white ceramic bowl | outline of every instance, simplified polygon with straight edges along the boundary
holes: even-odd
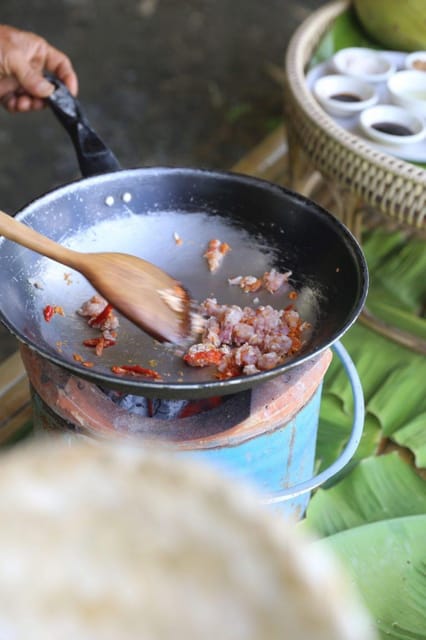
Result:
[[[413,69],[397,72],[388,79],[387,86],[391,99],[394,104],[402,106],[420,117],[426,118],[426,73],[422,71]]]
[[[422,119],[401,107],[392,105],[377,105],[363,111],[360,115],[360,126],[363,131],[368,137],[381,143],[392,145],[412,144],[421,141],[424,137],[426,133],[426,129]],[[408,131],[411,133],[403,135],[402,130]],[[400,131],[399,135],[397,132],[398,128]]]
[[[357,47],[350,47],[342,49],[335,54],[332,59],[335,70],[339,73],[355,77],[370,83],[377,83],[386,81],[389,76],[396,71],[394,64],[378,52],[372,49]]]
[[[426,51],[417,51],[411,53],[406,56],[405,61],[405,65],[406,69],[413,70],[418,70],[426,72]]]
[[[313,91],[314,95],[323,108],[329,113],[334,116],[345,117],[351,116],[377,103],[378,99],[378,95],[376,89],[371,85],[359,79],[337,74],[320,77],[315,83],[313,87]]]

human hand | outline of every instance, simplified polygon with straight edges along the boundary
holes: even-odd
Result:
[[[77,95],[78,87],[78,80],[70,60],[64,53],[53,47],[43,38],[33,33],[21,30],[5,25],[0,25],[0,100],[5,109],[11,112],[23,112],[42,109],[45,103],[43,99],[49,96],[54,90],[54,86],[43,77],[43,72],[48,71],[56,75],[68,88],[73,95]]]

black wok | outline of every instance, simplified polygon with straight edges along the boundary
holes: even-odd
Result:
[[[174,347],[160,344],[122,318],[117,344],[98,358],[81,343],[95,333],[75,311],[93,294],[93,289],[82,276],[5,239],[0,239],[0,311],[2,323],[21,341],[52,362],[95,383],[125,392],[155,397],[191,398],[234,393],[274,377],[320,353],[345,333],[357,318],[365,301],[368,284],[367,267],[360,247],[349,231],[333,216],[315,203],[289,190],[261,180],[231,173],[184,168],[149,168],[121,170],[115,157],[91,129],[78,104],[58,82],[58,88],[49,102],[72,138],[84,178],[42,196],[26,206],[17,215],[18,219],[55,240],[80,251],[119,251],[136,255],[153,262],[180,280],[198,301],[212,295],[221,303],[250,305],[256,295],[261,302],[278,308],[289,304],[286,294],[246,294],[228,284],[227,278],[239,275],[260,275],[272,267],[293,272],[292,283],[299,293],[296,306],[303,318],[312,324],[312,330],[304,347],[299,353],[277,368],[254,375],[216,381],[211,369],[195,369],[185,365]],[[212,237],[228,242],[232,248],[219,271],[211,275],[202,256],[208,242]],[[131,363],[154,368],[163,375],[164,381],[117,376],[111,372],[111,366]],[[55,315],[49,323],[44,320],[43,310],[46,305],[63,306],[66,316]],[[76,353],[96,364],[90,370],[73,358]],[[175,232],[183,239],[180,246],[175,241]]]

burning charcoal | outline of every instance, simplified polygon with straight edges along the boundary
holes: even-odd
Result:
[[[181,412],[188,404],[188,400],[176,400],[154,399],[149,399],[141,396],[129,394],[121,394],[109,389],[101,389],[116,405],[130,413],[146,417],[153,417],[166,420],[170,419],[177,418]]]
[[[181,412],[187,405],[190,402],[187,400],[173,400],[157,399],[151,401],[153,408],[152,413],[153,417],[154,417],[166,420],[177,418]]]

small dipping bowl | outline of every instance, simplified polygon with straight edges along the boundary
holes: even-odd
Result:
[[[314,95],[323,108],[329,113],[334,116],[343,117],[349,117],[377,103],[378,99],[378,94],[373,86],[359,79],[342,75],[335,74],[321,77],[314,83],[313,90]]]
[[[334,67],[338,73],[355,77],[370,83],[378,83],[386,81],[395,71],[395,65],[378,52],[371,49],[359,47],[351,47],[342,49],[335,54],[332,59]]]
[[[390,105],[378,105],[367,109],[360,114],[360,127],[367,136],[376,141],[391,145],[397,145],[417,143],[423,139],[426,133],[426,129],[422,120],[415,115],[406,110],[401,107]]]
[[[424,51],[419,51],[413,52],[407,55],[405,59],[405,68],[409,70],[416,70],[426,72],[426,51],[422,50]]]
[[[413,113],[422,118],[426,118],[426,72],[415,69],[402,71],[396,73],[388,79],[387,84],[388,91],[392,101],[394,104],[402,106]]]

